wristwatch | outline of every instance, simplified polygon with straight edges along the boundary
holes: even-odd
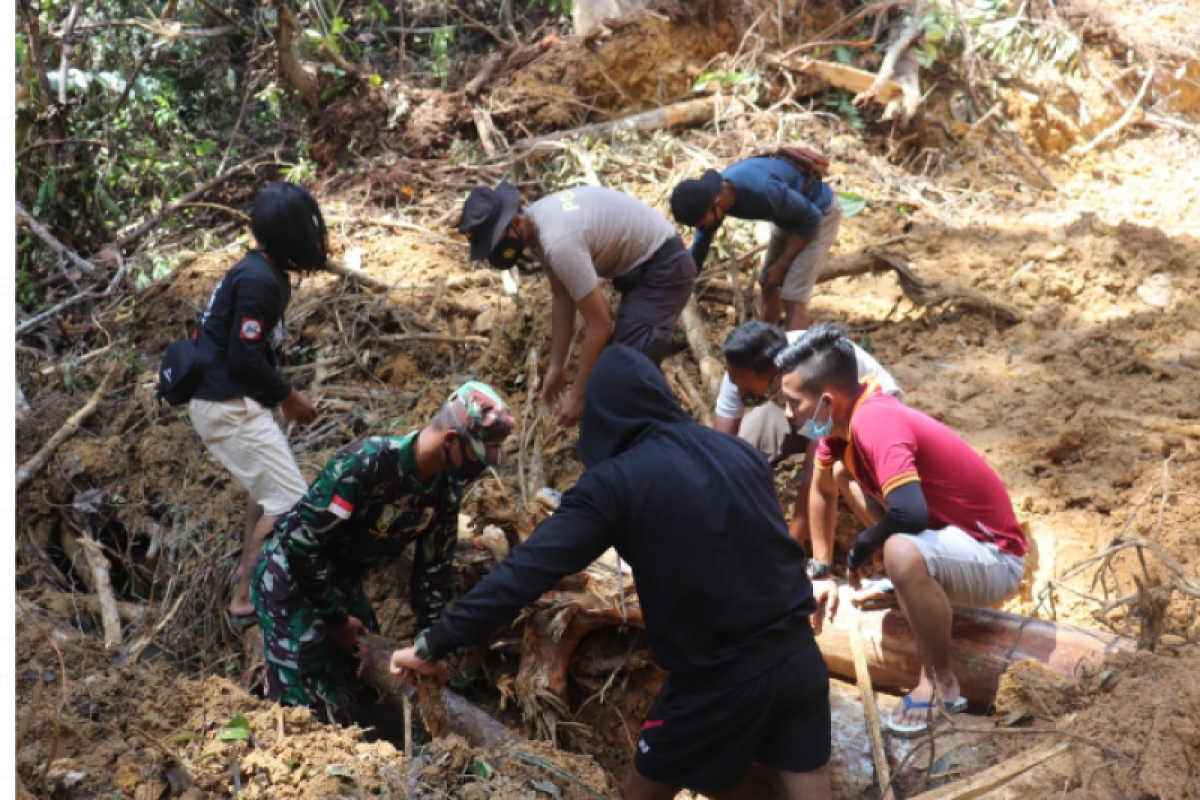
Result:
[[[416,638],[413,643],[414,655],[423,662],[431,662],[435,660],[426,643],[426,632],[422,631]]]
[[[810,558],[807,565],[807,573],[810,579],[822,579],[831,577],[831,566],[815,558]]]

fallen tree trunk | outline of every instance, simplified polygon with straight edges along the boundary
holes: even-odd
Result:
[[[619,131],[649,131],[699,125],[712,119],[715,112],[715,98],[710,97],[683,102],[609,121],[591,124],[538,137],[518,141],[512,149],[526,155],[540,147],[570,136],[583,136],[600,137]]]
[[[1132,639],[992,610],[955,607],[952,631],[951,661],[963,695],[975,710],[983,710],[993,702],[1001,675],[1012,661],[1030,659],[1046,664],[1066,678],[1076,679],[1082,669],[1098,667],[1107,656],[1136,649]],[[906,691],[917,684],[922,663],[916,639],[907,619],[898,609],[861,612],[861,631],[866,647],[867,664],[873,685],[888,691]],[[860,615],[842,613],[832,622],[827,621],[817,641],[832,675],[854,677],[851,630]],[[841,586],[842,608],[850,608],[851,589]]]
[[[992,704],[1001,675],[1012,661],[1030,659],[1046,664],[1065,677],[1076,679],[1081,669],[1099,666],[1111,654],[1135,650],[1134,642],[1127,638],[992,610],[955,607],[952,634],[952,663],[963,693],[976,711]],[[545,595],[527,627],[521,670],[527,681],[528,698],[554,696],[564,708],[566,704],[567,671],[575,648],[590,631],[624,623],[616,598],[601,597],[590,575],[585,575],[584,591],[556,591]],[[921,662],[916,640],[907,620],[899,610],[861,612],[861,625],[867,671],[874,687],[889,692],[908,690],[917,684]],[[827,623],[817,640],[832,676],[854,682],[856,675],[850,630],[860,616],[848,612]],[[645,628],[638,599],[631,597],[626,604],[626,616],[629,627]],[[851,590],[846,585],[841,588],[841,608],[851,609]]]
[[[694,295],[682,311],[679,319],[685,333],[686,338],[700,370],[701,378],[701,392],[708,408],[714,407],[719,393],[724,370],[723,363],[713,356],[709,343],[707,328]]]
[[[441,688],[441,696],[450,732],[461,736],[476,747],[502,746],[520,743],[526,741],[473,704],[447,688]],[[359,654],[361,663],[359,677],[379,693],[383,702],[395,708],[401,714],[406,694],[411,700],[416,700],[416,692],[411,685],[392,676],[389,671],[392,652],[404,646],[381,636],[367,634],[359,638],[363,648]]]

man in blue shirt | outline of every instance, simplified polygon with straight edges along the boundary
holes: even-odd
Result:
[[[672,193],[671,209],[677,223],[698,228],[691,252],[698,269],[703,267],[711,242],[726,216],[771,222],[773,226],[760,277],[763,320],[775,325],[786,311],[785,329],[800,330],[809,328],[808,308],[814,284],[836,239],[842,213],[835,194],[816,170],[804,171],[787,158],[764,154],[736,162],[722,173],[709,169],[698,179],[682,181]]]

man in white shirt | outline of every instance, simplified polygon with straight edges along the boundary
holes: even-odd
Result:
[[[762,321],[751,321],[740,326],[729,335],[722,348],[727,370],[721,385],[714,413],[713,427],[717,430],[739,436],[760,450],[773,466],[792,455],[806,452],[805,466],[798,489],[794,513],[789,529],[792,536],[803,544],[809,537],[807,505],[816,442],[794,429],[783,408],[776,400],[781,378],[775,359],[804,334],[803,330],[784,332],[781,328]],[[854,344],[860,380],[876,380],[883,391],[903,401],[907,398],[891,374],[863,349]],[[832,551],[814,541],[814,551],[809,570],[818,577],[827,573],[833,558]],[[870,501],[851,479],[846,502],[857,517],[865,513]]]

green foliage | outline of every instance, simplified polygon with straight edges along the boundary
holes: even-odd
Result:
[[[980,57],[1002,69],[1011,72],[1030,70],[1043,65],[1052,67],[1065,74],[1077,72],[1081,64],[1082,42],[1062,24],[1030,18],[1026,13],[1027,3],[1014,0],[978,0],[973,4],[960,3],[961,17],[955,13],[952,0],[934,0],[930,9],[922,19],[923,45],[915,54],[921,66],[930,66],[954,39],[963,39],[963,25],[969,28],[975,51]]]
[[[235,741],[248,740],[252,735],[250,724],[247,718],[242,715],[237,715],[231,719],[217,736],[218,740],[227,741]]]
[[[693,85],[693,91],[702,91],[709,84],[715,82],[726,88],[759,81],[758,75],[736,71],[719,71],[704,73]]]
[[[825,105],[833,109],[835,113],[842,117],[852,126],[857,129],[863,129],[865,126],[860,109],[852,104],[853,95],[846,90],[836,89],[827,93],[824,99]]]
[[[867,208],[868,202],[865,197],[859,194],[851,192],[839,192],[837,193],[844,217],[847,218],[860,214]]]

